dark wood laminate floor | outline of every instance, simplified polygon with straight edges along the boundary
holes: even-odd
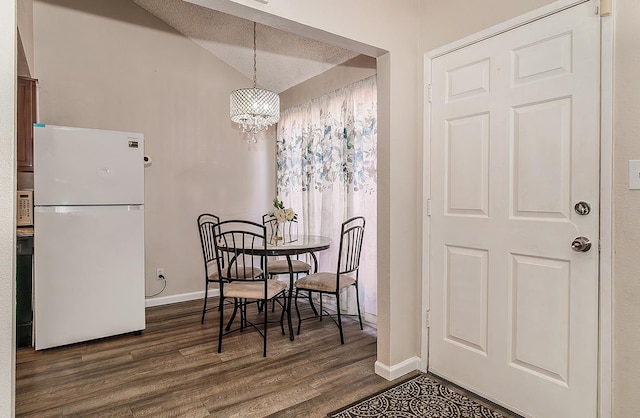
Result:
[[[374,374],[376,347],[375,330],[366,326],[364,331],[360,330],[356,319],[344,319],[345,345],[340,346],[337,326],[329,319],[305,321],[300,335],[292,343],[287,336],[281,335],[278,324],[271,324],[269,331],[268,358],[262,358],[262,340],[254,329],[226,336],[223,342],[223,353],[217,354],[217,311],[209,311],[204,325],[200,324],[201,300],[147,309],[147,329],[140,335],[129,334],[37,352],[30,348],[17,350],[16,383],[16,417],[33,417],[88,416],[93,417],[259,417],[324,417],[329,412],[394,384]]]

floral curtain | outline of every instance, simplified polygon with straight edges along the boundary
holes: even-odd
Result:
[[[372,76],[344,88],[325,95],[300,106],[282,111],[277,131],[277,196],[298,213],[299,228],[307,234],[331,236],[334,243],[329,251],[317,254],[322,271],[335,271],[341,223],[352,216],[364,216],[366,220],[365,241],[362,255],[359,282],[361,307],[367,321],[376,323],[376,256],[377,138],[377,96],[376,77]],[[355,312],[355,294],[349,294],[342,303],[350,314]]]

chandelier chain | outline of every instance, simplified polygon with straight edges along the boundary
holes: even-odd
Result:
[[[256,22],[253,22],[253,71],[254,69],[253,85],[254,89],[256,88],[257,84],[257,61],[256,56],[257,58],[256,51]]]

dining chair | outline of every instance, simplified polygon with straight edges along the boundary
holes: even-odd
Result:
[[[269,266],[269,272],[270,278],[274,278],[279,275],[287,275],[294,274],[294,279],[297,279],[302,274],[309,274],[312,269],[311,265],[298,257],[302,256],[297,254],[295,259],[290,257],[291,267],[291,271],[290,269],[288,259],[271,259]],[[274,215],[266,214],[262,216],[263,225],[267,226],[267,233],[270,240],[273,240],[274,236],[278,234],[278,221]],[[319,315],[315,307],[311,298],[309,297],[310,305],[315,315]],[[297,229],[297,220],[292,220],[288,222],[290,228],[293,224]],[[285,231],[285,234],[291,234],[291,231]],[[289,291],[293,291],[293,289],[289,289]]]
[[[301,278],[293,284],[296,289],[295,302],[298,319],[298,326],[297,333],[299,335],[302,321],[298,305],[298,291],[308,291],[310,299],[313,292],[318,292],[320,296],[320,321],[324,313],[331,317],[339,328],[341,344],[344,344],[344,340],[342,324],[342,316],[340,304],[340,295],[343,290],[354,286],[355,288],[358,317],[361,331],[363,327],[361,316],[358,287],[358,277],[365,225],[365,217],[358,216],[349,219],[342,223],[339,249],[338,254],[337,268],[335,272],[320,272],[311,274]],[[322,295],[333,295],[336,299],[337,322],[330,313],[324,310],[322,306]]]
[[[197,220],[204,264],[205,280],[205,290],[203,308],[201,320],[201,324],[203,324],[207,310],[207,304],[209,296],[209,286],[212,284],[219,284],[219,279],[217,265],[216,263],[218,256],[215,250],[214,237],[214,226],[220,222],[220,218],[214,214],[204,213],[198,216]],[[257,268],[251,273],[255,276],[262,275],[262,270]],[[235,311],[231,319],[235,318]],[[219,309],[220,305],[214,307]]]
[[[213,241],[217,258],[217,265],[220,295],[220,305],[218,347],[218,352],[222,352],[222,343],[223,335],[240,330],[250,326],[257,330],[263,338],[263,357],[267,355],[267,345],[268,309],[262,309],[258,314],[262,314],[262,325],[251,322],[247,315],[247,306],[255,301],[259,305],[265,306],[270,301],[283,295],[287,286],[284,282],[277,280],[268,280],[269,270],[269,264],[267,255],[267,235],[265,226],[251,221],[243,220],[229,220],[217,223],[213,228]],[[224,328],[225,299],[234,299],[234,312],[240,309],[240,327],[232,330]],[[281,330],[284,336],[284,306],[280,319]],[[256,275],[257,270],[261,273]]]
[[[269,267],[269,275],[274,276],[284,274],[290,274],[289,264],[287,260],[279,259],[270,260]],[[267,233],[270,240],[277,234],[277,228],[278,221],[273,215],[265,214],[262,218],[263,224],[267,229]],[[294,274],[309,273],[311,270],[311,265],[306,262],[299,259],[291,259],[292,271]],[[296,219],[288,222],[293,223],[297,223]]]
[[[295,260],[291,260],[292,271],[289,271],[289,263],[287,260],[277,259],[273,259],[269,261],[269,275],[273,277],[282,274],[287,274],[292,273],[296,275],[303,273],[308,274],[311,270],[311,264],[296,258]],[[267,229],[267,233],[270,240],[277,234],[278,226],[278,220],[272,215],[267,214],[262,216],[262,223]],[[298,221],[294,220],[287,222],[291,223],[297,223]]]

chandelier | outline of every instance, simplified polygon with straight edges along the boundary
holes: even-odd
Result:
[[[251,141],[256,142],[256,134],[261,131],[265,130],[270,126],[279,121],[280,105],[279,96],[275,93],[268,90],[256,88],[257,73],[256,56],[256,24],[254,21],[253,26],[253,75],[253,88],[245,88],[232,91],[230,97],[230,117],[233,122],[238,123],[243,133],[247,133],[247,141]]]

